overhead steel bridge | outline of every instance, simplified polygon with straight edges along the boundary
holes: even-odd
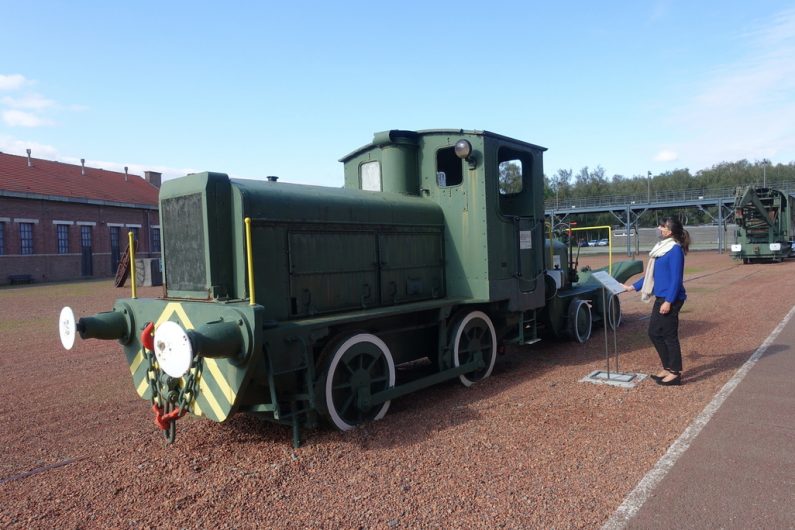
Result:
[[[723,228],[734,215],[733,208],[737,187],[730,188],[694,189],[676,191],[656,192],[638,195],[624,195],[592,196],[581,198],[552,199],[545,202],[545,214],[553,219],[553,224],[557,225],[565,222],[567,217],[574,215],[610,212],[624,227],[628,235],[633,228],[637,228],[638,218],[647,211],[676,208],[695,208],[705,213],[719,225],[718,249],[721,253],[727,248]],[[795,182],[769,182],[766,187],[777,189],[789,195],[795,193]],[[630,238],[627,236],[627,255],[632,254]],[[709,207],[717,208],[714,214],[705,208]]]

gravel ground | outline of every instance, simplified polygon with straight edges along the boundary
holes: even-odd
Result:
[[[289,428],[238,415],[223,424],[186,417],[178,422],[177,444],[165,446],[154,426],[148,404],[137,397],[123,356],[115,342],[80,341],[71,352],[62,351],[57,335],[57,310],[68,303],[79,316],[110,309],[114,299],[129,293],[112,287],[111,280],[0,289],[0,444],[0,528],[92,528],[96,527],[239,528],[265,527],[420,528],[591,528],[600,526],[692,420],[786,314],[795,299],[795,260],[781,264],[739,265],[714,252],[693,252],[687,258],[686,279],[689,298],[680,317],[686,384],[664,388],[646,380],[632,390],[577,382],[591,371],[604,368],[604,335],[599,330],[586,345],[549,341],[510,350],[498,359],[491,379],[468,389],[451,382],[394,401],[384,420],[344,433],[328,430],[309,432],[301,449],[291,448]],[[634,293],[623,296],[624,321],[618,335],[621,369],[649,373],[658,370],[658,360],[645,335],[649,308]],[[589,256],[580,263],[606,264],[606,256]],[[161,289],[141,289],[138,296],[157,296]]]

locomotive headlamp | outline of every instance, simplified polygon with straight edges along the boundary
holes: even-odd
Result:
[[[189,370],[193,357],[193,347],[186,331],[176,322],[165,321],[155,330],[154,343],[154,350],[158,363],[164,372],[173,378],[181,377]]]
[[[468,140],[462,139],[455,143],[454,149],[456,156],[464,160],[469,160],[472,152],[472,148],[471,144]]]
[[[454,147],[454,152],[459,158],[468,162],[470,169],[475,169],[477,162],[475,158],[472,153],[472,145],[467,139],[461,139],[457,141]]]

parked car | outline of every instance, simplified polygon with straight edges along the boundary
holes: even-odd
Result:
[[[609,240],[605,238],[603,239],[598,240],[597,245],[598,246],[608,246],[609,242]]]
[[[589,240],[588,242],[588,246],[590,247],[594,247],[597,246],[598,242],[598,240]]]
[[[583,239],[579,241],[578,246],[581,247],[587,247],[589,246],[589,242],[587,240]]]

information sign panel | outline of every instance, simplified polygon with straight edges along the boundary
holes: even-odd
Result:
[[[592,274],[595,279],[613,294],[616,295],[621,293],[626,290],[623,285],[605,271],[599,271]]]

